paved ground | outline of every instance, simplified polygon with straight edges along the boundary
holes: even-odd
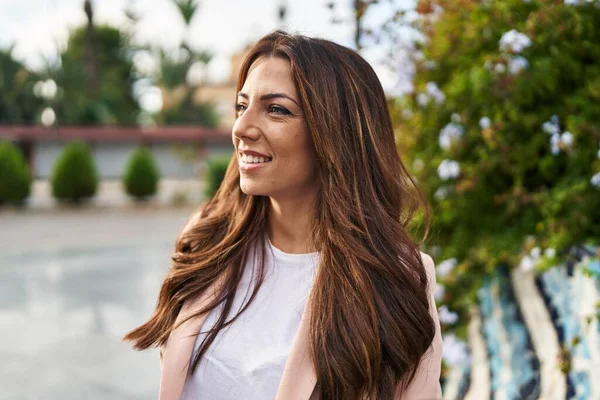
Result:
[[[151,207],[137,209],[125,207],[116,209],[88,208],[80,210],[48,209],[52,212],[31,212],[0,211],[0,361],[0,399],[156,399],[159,380],[158,351],[136,352],[120,339],[127,331],[144,321],[153,309],[161,280],[167,270],[174,240],[193,208],[174,209]]]
[[[159,185],[157,194],[150,199],[150,203],[160,206],[171,205],[178,200],[185,200],[189,204],[196,204],[202,201],[202,196],[204,184],[199,180],[189,180],[161,179]],[[116,207],[135,206],[134,201],[127,196],[120,180],[107,180],[99,182],[96,195],[89,202],[91,206],[100,207]],[[31,195],[27,200],[28,207],[36,209],[53,209],[58,205],[51,195],[51,189],[49,181],[45,180],[35,180],[32,185]]]

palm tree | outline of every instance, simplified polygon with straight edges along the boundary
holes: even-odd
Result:
[[[96,99],[98,92],[98,61],[96,57],[97,50],[93,16],[92,0],[84,0],[84,11],[87,17],[86,36],[86,48],[85,52],[86,62],[86,81],[88,93],[91,99]]]
[[[172,0],[179,12],[182,18],[186,28],[185,36],[182,42],[182,45],[189,46],[187,38],[189,34],[189,29],[193,18],[198,8],[198,3],[194,0]]]

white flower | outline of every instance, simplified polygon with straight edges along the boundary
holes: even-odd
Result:
[[[525,272],[527,272],[531,270],[535,267],[536,261],[532,256],[528,255],[527,255],[522,258],[520,263],[519,265],[519,269]]]
[[[552,154],[555,155],[559,154],[560,150],[559,144],[560,142],[560,135],[557,133],[552,135],[550,139],[551,149]]]
[[[567,5],[580,5],[585,3],[585,1],[583,0],[564,0],[564,4]],[[598,0],[587,0],[587,3],[591,3]],[[599,6],[600,4],[600,3],[598,4]]]
[[[539,259],[541,255],[541,251],[540,247],[535,246],[531,251],[530,254],[533,259]]]
[[[142,93],[139,98],[139,103],[142,110],[150,114],[154,114],[157,113],[163,109],[163,101],[162,92],[160,88],[156,86],[151,86]]]
[[[470,361],[470,357],[468,353],[466,343],[456,338],[456,336],[452,334],[448,334],[443,336],[443,352],[442,357],[447,364],[454,366],[465,365]]]
[[[459,124],[461,123],[461,119],[460,114],[456,113],[453,113],[451,116],[452,123],[453,122],[457,124]]]
[[[38,81],[34,86],[33,90],[36,97],[41,97],[47,99],[53,99],[56,95],[58,88],[55,81],[51,79],[44,81]]]
[[[528,63],[527,59],[521,56],[519,56],[512,59],[511,60],[509,64],[509,70],[511,74],[515,75],[517,74],[528,67]]]
[[[456,258],[452,258],[445,260],[438,264],[437,269],[438,275],[443,278],[446,276],[454,269],[458,262]]]
[[[591,179],[591,183],[594,187],[599,188],[600,188],[600,172],[598,173],[596,173]]]
[[[430,99],[429,98],[426,93],[420,93],[417,97],[417,104],[418,102],[419,106],[424,107],[428,105]]]
[[[447,150],[450,148],[452,141],[460,138],[463,134],[464,130],[462,126],[456,123],[449,123],[440,131],[439,140],[439,144],[442,149]]]
[[[531,45],[531,40],[524,34],[517,31],[513,29],[513,30],[504,33],[499,42],[499,46],[501,51],[509,51],[515,53],[521,53],[523,50]]]
[[[554,258],[556,255],[556,250],[553,248],[547,248],[544,252],[545,257],[550,258]]]
[[[490,118],[486,116],[480,119],[479,124],[481,128],[482,129],[486,129],[490,128],[491,124],[491,122]]]
[[[438,175],[442,180],[446,180],[458,177],[460,171],[460,167],[457,161],[447,159],[442,161],[438,167]]]
[[[422,51],[416,50],[412,52],[412,56],[415,61],[420,62],[425,60],[425,56]]]
[[[597,154],[597,158],[599,158],[600,160],[600,149],[599,149]]]
[[[573,136],[570,132],[566,131],[561,135],[561,139],[560,139],[563,144],[568,147],[571,147],[573,143]]]
[[[560,129],[559,125],[552,122],[545,122],[542,126],[542,130],[547,133],[552,135],[560,133]]]
[[[494,68],[495,72],[499,73],[503,73],[507,70],[506,69],[505,65],[501,63],[497,63]]]
[[[56,119],[56,115],[54,111],[51,107],[46,107],[42,112],[40,118],[42,124],[46,127],[48,127],[54,124]]]
[[[441,284],[438,283],[436,286],[434,294],[434,298],[436,301],[440,301],[443,299],[445,292],[445,287]]]
[[[402,115],[404,119],[410,119],[413,115],[413,111],[407,108],[402,110]]]
[[[449,189],[446,187],[439,187],[434,194],[434,198],[439,201],[440,201],[446,198],[449,193]]]
[[[446,305],[442,305],[438,310],[438,314],[439,320],[442,324],[455,324],[458,319],[458,314],[449,310]]]
[[[439,104],[443,103],[445,99],[445,95],[444,94],[439,88],[435,82],[428,82],[426,85],[426,91],[429,96],[433,97],[438,104]]]

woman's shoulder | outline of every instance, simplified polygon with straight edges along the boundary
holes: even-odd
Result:
[[[431,256],[423,252],[420,252],[420,255],[427,274],[430,286],[434,287],[436,283],[435,263]]]
[[[419,252],[424,265],[427,270],[434,270],[434,266],[435,264],[433,258],[429,255],[428,254],[421,251]]]

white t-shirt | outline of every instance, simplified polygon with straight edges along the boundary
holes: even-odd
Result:
[[[296,254],[286,253],[274,247],[267,238],[267,248],[265,254],[265,276],[264,281],[255,298],[245,311],[231,325],[220,331],[215,340],[204,355],[194,375],[187,378],[181,399],[188,400],[206,399],[215,400],[230,400],[234,399],[255,400],[274,399],[276,394],[286,361],[314,280],[314,276],[320,253]],[[247,259],[243,277],[238,288],[228,320],[246,303],[251,294],[257,278],[257,255],[252,250]],[[205,331],[214,326],[221,309],[220,307],[210,312],[200,331]],[[197,337],[194,348],[193,357],[206,334],[202,333]]]

